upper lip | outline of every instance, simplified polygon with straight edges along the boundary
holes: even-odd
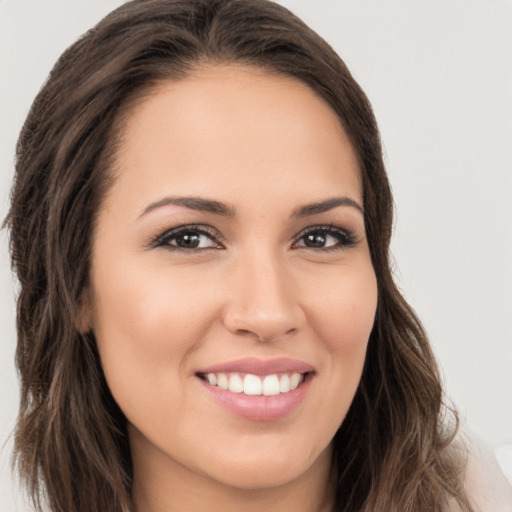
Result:
[[[255,358],[246,358],[213,365],[202,369],[196,372],[200,374],[215,373],[232,373],[234,372],[247,373],[260,376],[281,373],[306,373],[314,371],[314,367],[309,364],[302,361],[286,358],[280,358],[267,360],[263,360]]]

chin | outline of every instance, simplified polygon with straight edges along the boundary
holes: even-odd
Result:
[[[240,489],[249,490],[265,489],[284,486],[306,475],[311,471],[317,471],[323,467],[327,473],[330,468],[331,453],[330,446],[318,455],[302,454],[299,449],[292,453],[280,453],[274,449],[266,451],[263,447],[259,453],[254,453],[250,456],[243,456],[234,460],[225,460],[221,466],[217,465],[215,469],[216,475],[215,479],[228,486]]]
[[[297,479],[303,472],[303,470],[288,467],[283,471],[282,467],[276,468],[270,463],[263,467],[253,467],[249,465],[245,465],[241,467],[234,467],[218,479],[222,483],[230,487],[246,490],[254,490],[267,489],[277,487],[281,487]]]

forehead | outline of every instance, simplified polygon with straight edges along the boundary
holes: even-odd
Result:
[[[117,192],[131,197],[134,204],[166,194],[206,195],[235,202],[244,199],[244,194],[274,200],[272,190],[286,191],[286,197],[297,201],[317,199],[313,195],[333,195],[332,187],[338,187],[340,193],[350,193],[359,201],[362,195],[357,157],[337,115],[315,92],[302,82],[287,76],[272,74],[257,68],[234,65],[204,67],[183,80],[162,82],[136,104],[124,118],[121,130],[122,136],[116,158],[115,171]]]

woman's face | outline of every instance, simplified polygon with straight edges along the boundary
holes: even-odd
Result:
[[[361,182],[355,153],[335,113],[305,85],[290,78],[240,66],[217,66],[201,69],[185,80],[161,83],[152,95],[145,97],[127,116],[114,170],[116,180],[99,212],[92,262],[90,318],[109,388],[128,421],[136,478],[139,470],[156,475],[184,474],[240,488],[276,487],[322,471],[329,467],[331,440],[345,417],[359,383],[377,303],[376,280],[365,235]]]

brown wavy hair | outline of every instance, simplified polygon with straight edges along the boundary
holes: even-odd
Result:
[[[83,299],[87,293],[96,214],[111,183],[110,171],[122,131],[123,113],[162,80],[180,80],[205,63],[239,63],[290,76],[307,84],[337,113],[358,155],[363,186],[366,232],[378,286],[378,305],[361,382],[350,409],[333,441],[333,471],[336,511],[439,511],[452,499],[465,511],[471,511],[461,480],[461,469],[448,449],[457,429],[457,421],[446,422],[440,377],[424,329],[394,284],[388,252],[392,228],[392,197],[383,161],[379,133],[370,104],[344,63],[324,40],[283,7],[266,0],[134,0],[114,11],[77,41],[59,59],[34,102],[18,139],[11,208],[5,223],[10,230],[11,259],[21,287],[17,304],[17,365],[21,380],[21,403],[15,434],[15,463],[37,511],[46,500],[53,512],[126,512],[134,509],[131,497],[132,471],[125,417],[113,399],[104,378],[93,333],[82,333],[76,328]]]

